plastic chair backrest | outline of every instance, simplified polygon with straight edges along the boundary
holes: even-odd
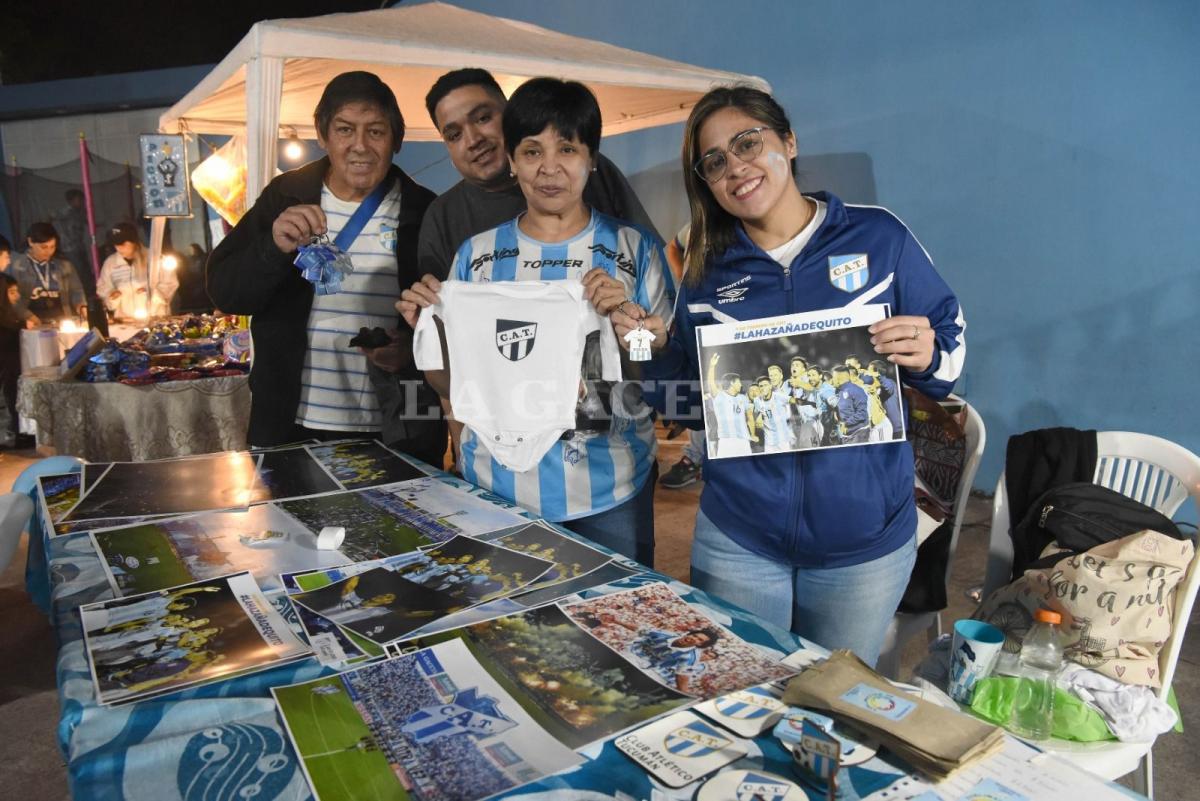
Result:
[[[1180,445],[1156,436],[1132,432],[1097,432],[1097,465],[1093,481],[1154,508],[1171,518],[1188,497],[1192,497],[1200,515],[1200,457]],[[1175,594],[1172,635],[1160,652],[1161,696],[1169,689],[1200,584],[1200,560],[1195,555]],[[984,597],[1010,581],[1013,555],[1012,543],[1009,534],[1008,500],[1002,471],[995,491]]]
[[[971,491],[986,444],[986,428],[980,415],[971,405],[965,405],[965,419],[963,428],[965,436],[965,458],[954,509],[955,521],[947,561],[945,581],[948,586],[959,537],[962,528]]]

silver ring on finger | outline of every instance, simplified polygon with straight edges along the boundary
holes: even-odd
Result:
[[[920,330],[918,326],[914,324],[913,327],[913,332],[910,338],[914,340],[918,339],[920,334]]]

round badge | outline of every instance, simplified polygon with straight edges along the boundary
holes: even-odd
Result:
[[[769,799],[773,801],[807,801],[808,796],[797,784],[783,777],[763,771],[738,769],[723,772],[716,775],[703,784],[696,795],[696,801],[730,801],[730,799]]]
[[[877,753],[879,746],[878,741],[868,737],[840,723],[835,723],[832,735],[842,743],[842,754],[839,764],[844,767],[861,764],[867,761]],[[785,721],[798,732],[801,727],[804,709],[794,708],[789,711]],[[781,744],[795,755],[796,745],[781,739]]]

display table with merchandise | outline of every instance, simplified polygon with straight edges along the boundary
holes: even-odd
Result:
[[[78,611],[81,605],[112,598],[113,562],[96,549],[99,540],[85,531],[56,535],[39,510],[31,529],[42,533],[31,549],[28,575],[49,581],[50,616],[59,638],[58,679],[61,712],[57,735],[67,766],[74,799],[227,798],[312,799],[307,771],[313,771],[310,753],[301,763],[270,689],[337,675],[335,671],[312,658],[122,706],[99,705]],[[649,799],[734,798],[740,795],[695,795],[702,780],[671,790],[618,749],[614,737],[577,748],[582,763],[496,796],[536,799]],[[691,609],[767,656],[797,667],[827,655],[827,651],[707,594],[608,552],[627,573],[618,580],[579,591],[561,603],[616,597],[615,593],[644,590],[651,585],[677,594]],[[896,757],[873,751],[842,771],[841,799],[913,797],[929,786],[916,782]],[[774,774],[799,784],[791,752],[768,729],[745,742],[745,752],[725,769]],[[1080,780],[1081,774],[1063,763],[1042,761],[1036,751],[1008,737],[1005,751],[991,758],[991,776],[1018,768],[1044,776],[1048,787]],[[417,480],[451,487],[522,517],[531,517],[483,490],[427,466],[411,462],[432,477]],[[351,775],[341,798],[423,798],[418,792],[378,795],[368,782]],[[344,465],[329,472],[345,490],[367,475],[360,466]],[[1095,798],[1128,796],[1128,791],[1090,779],[1103,791]],[[442,508],[430,517],[432,526],[463,518]],[[367,756],[378,749],[368,736],[350,750]],[[961,796],[964,791],[948,785],[940,797],[948,801]],[[281,595],[271,601],[287,617],[288,600]],[[430,773],[459,770],[458,765],[430,765]],[[346,751],[341,742],[326,749],[331,754]],[[331,690],[321,688],[311,697],[324,699]],[[809,798],[825,798],[824,794],[809,789]],[[1030,800],[1050,796],[1031,792]]]
[[[58,379],[57,368],[38,368],[37,372],[20,376],[17,403],[18,414],[36,423],[38,444],[52,447],[57,454],[74,455],[89,461],[137,461],[244,448],[250,401],[248,374],[131,386],[116,382],[96,383]]]
[[[210,335],[212,318],[184,317],[159,321],[148,328],[117,325],[111,327],[112,340],[122,342],[76,368],[77,377],[60,377],[60,366],[27,368],[18,383],[17,411],[23,420],[35,424],[38,443],[60,454],[77,456],[90,461],[118,461],[147,460],[243,448],[251,398],[244,365],[222,370],[229,346],[223,337],[230,320],[221,320],[222,332]],[[96,374],[96,368],[109,368],[113,380],[89,381],[82,378]],[[110,363],[90,364],[106,357]],[[241,339],[248,339],[248,332],[241,331]]]

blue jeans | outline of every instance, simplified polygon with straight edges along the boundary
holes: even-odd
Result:
[[[698,511],[691,557],[691,584],[831,650],[845,648],[854,651],[866,664],[875,665],[888,628],[905,590],[916,559],[916,537],[898,550],[859,565],[822,569],[795,568],[748,551],[727,536],[702,513]]]
[[[654,567],[654,489],[657,482],[658,468],[655,464],[641,489],[632,497],[620,504],[601,513],[563,522],[562,526],[637,562],[650,568]]]

